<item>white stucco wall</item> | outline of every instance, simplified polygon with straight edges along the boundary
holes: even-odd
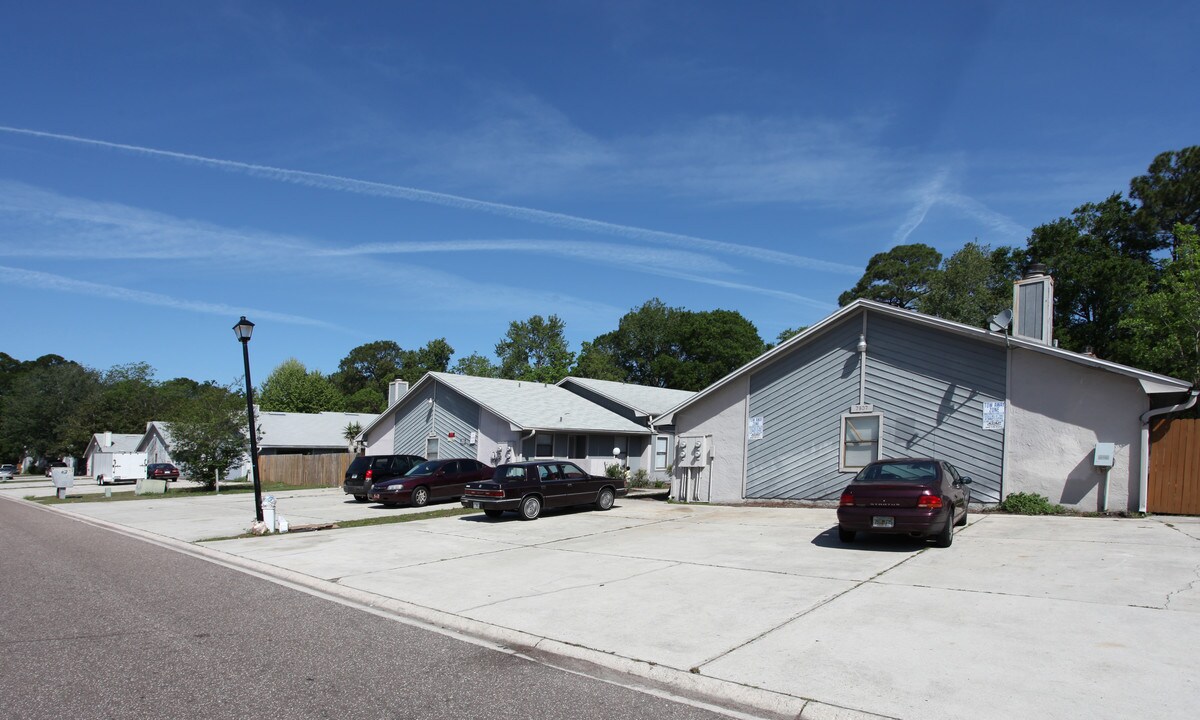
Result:
[[[520,438],[522,433],[511,430],[509,422],[497,416],[485,408],[481,408],[479,413],[478,432],[476,451],[476,459],[487,464],[494,466],[508,462],[516,462],[524,459],[521,454]],[[498,457],[496,450],[503,445],[507,445],[511,450],[511,454],[501,453]]]
[[[378,425],[364,437],[366,450],[365,455],[389,455],[394,453],[394,426],[395,420],[394,416],[390,416]]]
[[[1104,475],[1093,467],[1093,453],[1097,442],[1116,443],[1114,466],[1109,472],[1109,511],[1138,510],[1138,466],[1140,451],[1140,415],[1149,408],[1147,396],[1134,379],[1030,351],[1013,348],[1006,424],[1008,428],[1003,496],[1016,492],[1033,492],[1046,496],[1053,502],[1084,511],[1101,510]]]
[[[712,502],[737,503],[743,501],[746,436],[747,399],[749,394],[749,377],[744,377],[733,381],[675,415],[675,436],[711,435],[713,460],[709,468],[702,473],[699,485],[699,500]],[[684,470],[676,466],[674,474],[675,482],[682,478]],[[673,453],[671,461],[677,463],[679,457]]]

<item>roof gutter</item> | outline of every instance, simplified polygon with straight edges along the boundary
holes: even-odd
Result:
[[[1148,411],[1141,415],[1141,429],[1139,483],[1139,512],[1147,513],[1147,504],[1150,444],[1150,420],[1155,417],[1187,410],[1191,408],[1196,404],[1200,391],[1193,388],[1185,402],[1168,407]]]

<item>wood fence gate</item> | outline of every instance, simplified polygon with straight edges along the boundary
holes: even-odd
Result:
[[[355,455],[348,453],[332,453],[313,455],[259,455],[259,467],[263,483],[275,482],[295,486],[314,486],[337,487],[342,484],[346,470]]]
[[[1151,444],[1147,504],[1148,511],[1155,513],[1195,515],[1200,514],[1200,419],[1190,418],[1161,418],[1151,426]]]

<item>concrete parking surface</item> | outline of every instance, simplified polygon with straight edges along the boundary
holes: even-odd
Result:
[[[1200,518],[1056,518],[974,515],[948,550],[905,539],[879,538],[843,545],[836,539],[834,511],[826,509],[722,507],[623,499],[614,510],[550,512],[532,523],[473,515],[389,525],[206,543],[209,552],[358,603],[380,607],[461,634],[567,658],[685,696],[714,700],[751,715],[804,717],[1001,718],[1028,716],[1064,718],[1184,717],[1200,704],[1200,691],[1191,668],[1200,636]],[[172,538],[192,540],[244,532],[253,511],[251,495],[58,506],[59,510]],[[280,512],[294,524],[402,512],[346,502],[338,490],[278,494]]]

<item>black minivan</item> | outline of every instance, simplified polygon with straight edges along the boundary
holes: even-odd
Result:
[[[367,502],[368,494],[373,484],[405,475],[408,471],[418,464],[424,462],[426,458],[416,455],[378,455],[374,456],[359,456],[352,461],[345,474],[343,488],[345,493],[352,495],[358,502]]]

